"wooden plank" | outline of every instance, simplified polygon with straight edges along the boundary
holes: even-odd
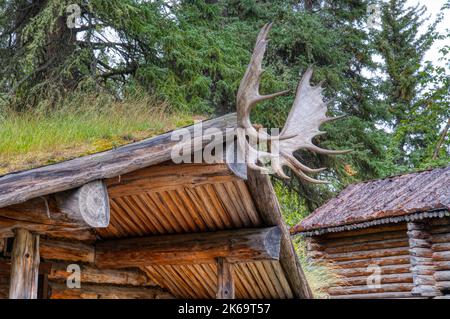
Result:
[[[111,198],[147,193],[168,191],[176,189],[181,186],[190,188],[203,185],[229,182],[237,179],[228,169],[225,164],[179,164],[167,164],[149,167],[135,171],[117,178],[107,179],[108,191]]]
[[[266,225],[278,225],[282,231],[282,238],[280,256],[280,262],[296,298],[314,298],[302,269],[290,238],[289,232],[283,220],[278,201],[268,175],[264,175],[257,171],[248,170],[248,176],[247,185],[254,202],[259,213]]]
[[[173,146],[180,143],[176,140],[172,140],[172,136],[181,134],[169,132],[137,143],[127,145],[108,151],[78,158],[60,163],[17,173],[10,174],[0,177],[0,207],[7,206],[20,203],[30,199],[79,187],[92,181],[116,177],[146,167],[154,165],[170,160]],[[228,128],[234,128],[236,124],[236,114],[230,114],[222,117],[202,122],[203,133],[210,128],[216,128],[225,133]],[[199,136],[192,142],[198,149],[211,142],[213,134],[206,134]],[[199,131],[199,125],[186,128],[194,137],[194,131]]]
[[[245,229],[204,233],[168,235],[131,239],[102,241],[96,245],[95,263],[98,267],[107,268],[141,267],[154,264],[164,265],[169,264],[173,265],[178,264],[213,263],[217,257],[227,258],[228,262],[238,262],[254,260],[278,260],[280,252],[281,233],[279,227],[272,227],[261,229]]]
[[[9,296],[10,299],[37,299],[39,266],[40,261],[39,254],[39,236],[24,229],[17,229],[15,232],[15,236],[11,258],[11,274]]]
[[[51,299],[171,299],[174,297],[169,293],[160,288],[150,287],[122,287],[101,285],[83,284],[80,289],[69,289],[65,284],[50,282]]]
[[[227,262],[225,258],[217,258],[217,288],[216,299],[235,299],[235,293],[233,273],[232,264]]]

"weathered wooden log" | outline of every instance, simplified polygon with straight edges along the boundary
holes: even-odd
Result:
[[[450,241],[450,230],[449,233],[437,234],[433,234],[432,239],[433,244],[445,243],[449,243]]]
[[[432,297],[440,295],[440,291],[436,287],[436,283],[434,279],[434,273],[435,269],[431,258],[433,254],[432,248],[430,225],[428,221],[417,221],[413,222],[408,222],[407,226],[408,228],[407,234],[409,239],[410,247],[411,272],[413,276],[414,286],[412,293],[414,295],[426,297]]]
[[[11,274],[9,296],[10,299],[37,299],[39,266],[40,261],[39,254],[39,236],[23,229],[16,229],[15,236],[11,258]]]
[[[433,261],[436,271],[443,271],[450,270],[450,261]]]
[[[235,292],[233,272],[232,265],[223,258],[217,258],[217,286],[216,299],[235,299]]]
[[[107,284],[130,286],[155,286],[156,284],[149,279],[143,272],[134,270],[121,270],[99,269],[85,265],[79,265],[80,267],[81,284],[89,283],[90,284],[98,284],[109,285]],[[68,264],[58,263],[52,263],[51,269],[48,278],[51,281],[59,282],[66,281],[72,272],[67,269]]]
[[[364,294],[342,295],[336,295],[329,297],[332,299],[398,299],[409,298],[413,297],[411,293],[409,292],[388,292],[384,293],[372,293]]]
[[[450,251],[443,251],[441,252],[436,252],[432,254],[432,257],[434,261],[450,261]]]
[[[47,260],[55,260],[76,262],[93,263],[95,255],[95,250],[94,246],[81,243],[73,242],[58,241],[56,240],[42,239],[40,247],[40,254],[42,259]]]
[[[160,288],[152,287],[124,287],[100,285],[94,285],[86,284],[82,285],[80,289],[75,288],[71,289],[67,287],[67,285],[60,283],[50,282],[50,298],[53,299],[173,299],[173,296],[169,293]]]
[[[378,293],[397,292],[410,292],[415,286],[411,283],[402,283],[398,284],[383,284],[378,288],[370,288],[366,285],[357,286],[339,287],[328,288],[328,293],[331,295],[341,295],[364,294]]]
[[[307,299],[314,297],[299,262],[290,238],[290,234],[282,217],[281,210],[272,185],[269,176],[253,170],[248,170],[247,174],[248,179],[246,183],[255,203],[257,209],[265,224],[270,225],[278,225],[282,231],[282,238],[280,256],[280,262],[289,282],[293,284],[291,287],[295,297]]]
[[[392,234],[399,234],[403,233],[403,237],[406,230],[406,224],[398,223],[400,224],[381,225],[383,226],[372,227],[343,232],[335,233],[330,233],[323,235],[323,239],[329,240],[330,239],[338,239],[340,240],[346,238],[350,240],[354,239],[357,240],[361,238],[366,241],[367,236],[373,236],[377,238],[388,238]]]
[[[338,275],[350,278],[350,277],[369,276],[373,274],[373,270],[367,267],[360,268],[339,268],[332,270]],[[404,264],[402,265],[393,265],[380,267],[380,275],[403,274],[410,272],[410,264]]]
[[[102,180],[98,180],[86,184],[77,189],[55,194],[55,196],[59,209],[73,219],[81,221],[92,227],[99,228],[107,227],[110,219],[110,212],[108,192],[105,184]]]
[[[271,227],[262,229],[245,229],[215,232],[156,236],[144,238],[104,241],[97,244],[96,249],[95,264],[102,268],[114,268],[137,267],[155,264],[191,264],[214,263],[217,257],[227,258],[228,262],[246,262],[254,260],[279,260],[281,233],[279,227]]]
[[[360,260],[376,258],[384,257],[399,256],[407,255],[409,251],[408,247],[397,247],[399,248],[381,249],[377,250],[357,251],[354,252],[352,251],[344,253],[331,254],[327,254],[331,260],[338,262],[343,261]]]
[[[162,135],[105,152],[82,157],[56,164],[0,177],[0,207],[3,207],[23,202],[30,199],[79,187],[92,181],[110,178],[128,173],[138,169],[150,166],[170,160],[173,146],[180,142],[171,138],[174,136],[181,136],[175,132],[170,132]],[[219,118],[203,122],[201,127],[204,133],[208,128],[216,128],[223,132],[236,127],[236,114],[230,114]],[[210,143],[212,134],[204,134],[199,143],[200,147]],[[192,135],[199,125],[186,128]]]
[[[402,256],[395,256],[391,257],[377,258],[361,260],[353,260],[349,261],[335,262],[338,267],[344,268],[357,268],[366,267],[370,265],[386,266],[389,265],[410,265],[410,255],[404,255]]]
[[[450,288],[450,281],[438,281],[437,284],[438,288],[442,290],[449,290]]]
[[[84,229],[70,226],[58,225],[53,225],[37,223],[27,221],[23,221],[6,218],[0,217],[0,238],[14,237],[14,229],[25,229],[31,232],[44,235],[49,235],[53,233],[63,235],[70,237],[70,233],[77,233]]]
[[[442,235],[450,233],[450,226],[448,223],[447,225],[443,225],[435,227],[433,227],[432,231],[433,235],[437,235],[442,234]]]
[[[349,244],[341,246],[335,247],[331,247],[325,246],[325,252],[329,254],[352,252],[365,251],[382,249],[395,248],[405,247],[409,247],[407,238],[396,238],[394,239],[390,239],[384,240],[374,241],[363,243]]]
[[[413,283],[413,278],[412,274],[408,273],[399,274],[395,274],[385,275],[380,275],[380,284],[406,283]],[[340,279],[336,285],[332,285],[331,287],[340,286],[362,286],[370,284],[368,280],[370,275],[365,276],[355,277],[344,278]]]
[[[432,249],[435,252],[439,252],[450,251],[450,242],[445,242],[447,243],[437,243],[433,244]]]

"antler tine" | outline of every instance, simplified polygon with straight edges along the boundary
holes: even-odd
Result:
[[[247,134],[251,137],[264,141],[276,139],[283,139],[292,138],[292,136],[272,137],[267,134],[261,133],[254,129],[250,120],[250,113],[253,106],[259,102],[277,97],[288,93],[288,90],[266,95],[261,95],[259,92],[260,81],[263,73],[262,62],[268,42],[267,37],[273,23],[267,23],[261,30],[258,35],[251,59],[238,90],[236,103],[237,107],[238,126],[247,130]]]
[[[297,163],[295,165],[289,161],[285,161],[286,165],[301,179],[311,183],[318,184],[330,184],[330,182],[321,180],[319,180],[312,178],[304,173],[303,171],[296,166],[298,162],[297,160]]]
[[[340,155],[349,153],[353,151],[354,150],[329,150],[321,148],[313,144],[306,146],[305,148],[309,150],[320,154],[331,155]]]
[[[289,154],[282,152],[281,153],[287,160],[288,161],[296,167],[296,168],[305,172],[314,174],[315,173],[319,173],[327,169],[325,168],[313,169],[305,165],[300,162],[293,156]]]

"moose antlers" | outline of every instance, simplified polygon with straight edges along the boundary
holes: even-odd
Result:
[[[241,154],[245,154],[245,160],[249,168],[258,170],[268,173],[269,169],[258,165],[258,161],[264,158],[270,158],[272,171],[281,178],[289,178],[283,171],[283,166],[289,167],[301,179],[314,183],[327,183],[310,177],[305,173],[317,173],[325,169],[312,169],[301,163],[292,154],[299,149],[306,149],[323,154],[344,154],[349,152],[348,150],[342,151],[333,151],[320,148],[312,143],[313,137],[326,133],[320,131],[319,127],[325,122],[337,119],[326,117],[327,107],[323,100],[321,85],[313,87],[309,84],[313,73],[310,67],[306,72],[299,83],[294,103],[284,127],[280,135],[274,137],[255,129],[250,120],[251,109],[259,102],[277,97],[289,92],[284,91],[268,95],[260,95],[259,90],[261,78],[263,73],[262,62],[267,45],[267,36],[272,24],[265,25],[259,33],[250,63],[241,81],[237,96],[237,116],[238,124],[237,135],[238,149]],[[257,141],[271,141],[271,152],[262,152],[252,146],[247,140],[247,136]]]

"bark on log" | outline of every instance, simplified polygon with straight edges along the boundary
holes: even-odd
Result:
[[[216,299],[235,299],[235,293],[233,273],[232,264],[228,263],[225,258],[217,258],[217,288]]]
[[[272,227],[261,229],[245,229],[205,233],[184,234],[157,236],[143,238],[105,241],[96,245],[95,265],[102,268],[115,268],[140,267],[155,264],[194,264],[215,263],[216,258],[220,257],[227,258],[228,263],[245,262],[256,260],[279,260],[281,233],[279,227]]]
[[[248,170],[247,174],[248,176],[247,185],[252,196],[258,211],[266,225],[278,225],[282,231],[282,238],[280,256],[280,262],[286,274],[288,280],[291,285],[291,288],[296,298],[311,299],[313,295],[299,262],[292,243],[289,232],[285,224],[281,214],[281,210],[269,177],[258,172],[260,171]]]
[[[11,274],[9,296],[10,299],[37,299],[38,284],[39,264],[40,260],[39,255],[39,236],[23,229],[17,229],[14,241],[11,259]]]
[[[151,287],[153,288],[145,287],[138,288],[134,287],[123,287],[100,285],[94,285],[86,284],[82,285],[80,289],[69,289],[65,284],[50,282],[51,299],[173,299],[173,296],[160,288]]]

